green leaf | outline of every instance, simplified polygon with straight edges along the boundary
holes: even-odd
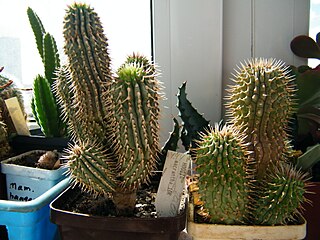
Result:
[[[195,147],[195,143],[194,140],[199,139],[199,133],[204,131],[209,125],[209,121],[204,118],[202,114],[198,113],[197,109],[194,108],[191,103],[187,98],[186,89],[186,82],[184,82],[180,88],[178,94],[177,93],[178,101],[177,106],[179,110],[179,115],[181,118],[183,122],[183,129],[181,133],[181,138],[184,146],[186,150],[188,150],[190,146]]]
[[[299,104],[299,108],[305,107],[306,105],[319,106],[320,106],[320,71],[317,69],[311,69],[301,74],[297,74],[296,79],[297,87],[298,91],[297,92]]]
[[[28,6],[27,13],[29,20],[31,26],[35,37],[38,50],[41,57],[42,59],[43,57],[43,37],[45,33],[45,30],[43,25],[40,19],[36,13],[29,7]]]
[[[59,64],[60,64],[59,57],[56,46],[53,36],[48,33],[46,33],[43,40],[44,48],[43,56],[43,60],[45,71],[45,75],[50,84],[51,87],[53,83],[55,78],[55,72],[58,67],[60,67]]]
[[[307,151],[297,159],[297,165],[296,165],[298,169],[300,168],[304,171],[309,171],[316,163],[320,161],[320,144],[317,144],[307,149]]]
[[[38,75],[34,81],[34,103],[35,109],[39,123],[41,129],[46,136],[50,137],[54,137],[59,136],[59,117],[54,97],[51,91],[50,86],[48,80],[40,75]]]

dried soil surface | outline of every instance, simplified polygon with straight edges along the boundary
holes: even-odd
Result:
[[[102,196],[95,196],[91,194],[83,192],[78,191],[77,193],[70,197],[68,202],[64,202],[64,206],[59,206],[64,210],[97,216],[116,216],[115,206],[111,200]],[[144,189],[137,192],[137,199],[133,217],[146,218],[155,218],[156,214],[155,204],[154,206],[156,192],[153,187],[149,187]]]

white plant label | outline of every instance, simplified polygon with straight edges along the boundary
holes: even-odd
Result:
[[[17,97],[11,97],[13,98],[6,99],[5,102],[6,105],[16,130],[19,135],[30,135],[30,134],[26,121],[25,116],[24,116],[19,103]]]
[[[177,216],[179,208],[181,202],[181,198],[186,185],[185,179],[186,177],[191,160],[190,154],[185,154],[172,151],[168,151],[163,171],[158,190],[155,201],[156,210],[159,217],[168,217]]]

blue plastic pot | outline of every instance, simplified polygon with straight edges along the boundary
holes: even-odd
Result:
[[[60,194],[69,184],[69,178],[66,178],[44,193],[35,199],[27,202],[14,201],[4,200],[0,200],[0,225],[5,225],[7,229],[8,233],[9,240],[54,240],[59,239],[58,230],[57,225],[50,222],[50,210],[49,206],[50,202]]]

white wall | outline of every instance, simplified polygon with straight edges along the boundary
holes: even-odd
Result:
[[[181,83],[187,80],[187,93],[194,106],[198,108],[199,112],[204,113],[205,117],[213,123],[220,120],[223,115],[222,99],[224,95],[224,89],[229,80],[230,74],[239,62],[252,57],[271,57],[281,59],[289,64],[299,65],[306,62],[292,55],[289,45],[292,38],[300,34],[308,34],[310,0],[196,0],[153,0],[154,44],[155,61],[160,66],[162,73],[161,79],[164,83],[167,100],[162,104],[168,108],[164,111],[161,123],[162,141],[164,141],[172,127],[171,116],[177,116],[178,112],[176,105],[176,94]]]
[[[177,116],[178,110],[176,107],[176,94],[180,85],[187,80],[187,90],[188,96],[199,110],[199,112],[205,113],[205,118],[217,121],[220,117],[221,112],[220,103],[221,99],[222,57],[222,0],[203,0],[199,1],[191,0],[155,0],[153,4],[154,10],[154,53],[156,63],[159,65],[162,72],[161,80],[164,82],[167,99],[163,104],[168,107],[164,112],[161,124],[162,138],[166,138],[171,129],[172,123],[171,116]]]
[[[230,74],[239,62],[249,58],[260,57],[275,58],[283,60],[288,64],[298,65],[305,64],[306,60],[294,56],[290,49],[290,42],[296,36],[302,34],[308,34],[309,26],[309,16],[310,2],[306,0],[231,0],[224,0],[223,33],[223,89],[229,82]]]

